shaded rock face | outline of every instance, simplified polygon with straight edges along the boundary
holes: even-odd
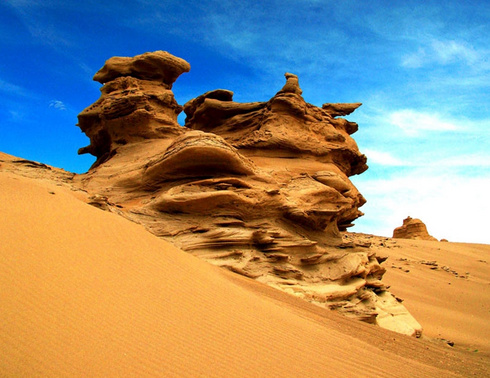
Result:
[[[84,189],[107,199],[109,209],[145,226],[150,232],[207,261],[356,318],[376,324],[378,313],[389,314],[385,318],[401,319],[400,314],[412,319],[404,307],[394,299],[380,280],[385,271],[378,258],[369,246],[343,242],[341,232],[362,214],[359,209],[366,201],[348,178],[367,170],[366,159],[351,136],[357,129],[357,124],[338,117],[354,110],[361,104],[327,104],[319,108],[304,101],[297,76],[287,72],[285,86],[267,102],[239,103],[233,101],[233,92],[221,89],[206,92],[185,104],[183,108],[187,116],[184,128],[176,124],[176,117],[181,108],[175,101],[168,85],[160,76],[134,74],[134,58],[153,61],[152,54],[163,55],[158,51],[133,58],[118,58],[115,65],[109,60],[96,76],[105,82],[100,100],[79,115],[79,125],[92,141],[83,151],[98,156],[98,162],[87,174],[77,177]],[[421,331],[414,320],[405,333],[415,334]],[[163,66],[175,60],[161,60]],[[182,73],[188,65],[182,64]]]
[[[410,216],[403,220],[403,225],[395,229],[393,233],[393,238],[408,239],[428,240],[437,241],[437,239],[431,236],[428,232],[425,224],[419,219],[415,219],[410,217]]]

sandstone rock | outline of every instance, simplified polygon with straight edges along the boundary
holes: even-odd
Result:
[[[367,168],[365,155],[359,152],[357,145],[350,135],[357,130],[357,124],[341,119],[334,119],[324,110],[305,102],[301,95],[297,76],[286,73],[287,83],[269,102],[239,103],[233,102],[229,95],[224,98],[209,97],[215,92],[209,92],[187,103],[184,107],[187,116],[185,126],[189,128],[207,131],[221,136],[245,155],[269,157],[309,158],[332,164],[348,176],[364,172]]]
[[[167,89],[171,89],[172,85],[181,74],[185,72],[189,72],[190,68],[189,63],[182,59],[174,56],[165,51],[156,51],[154,52],[141,54],[134,57],[113,57],[107,60],[105,64],[94,76],[93,80],[104,84],[120,77],[126,77],[128,76],[143,80],[163,82],[166,85]]]
[[[166,52],[157,51],[152,53],[146,53],[133,58],[117,57],[109,59],[93,78],[95,80],[105,84],[101,89],[101,96],[99,100],[78,115],[78,125],[81,129],[90,139],[90,145],[79,150],[79,154],[89,153],[97,157],[96,165],[106,160],[121,145],[148,139],[164,138],[181,135],[183,131],[177,122],[177,117],[183,108],[177,103],[171,90],[172,84],[181,73],[189,71],[190,65],[182,59],[173,56]]]
[[[242,156],[231,146],[219,136],[199,131],[190,131],[174,140],[164,153],[160,159],[149,162],[143,176],[143,180],[147,186],[156,186],[165,181],[168,181],[189,178],[202,178],[234,175],[239,176],[254,175],[254,166],[250,161]]]
[[[403,225],[395,229],[393,234],[393,238],[410,239],[428,240],[437,241],[437,239],[431,236],[428,232],[426,226],[420,219],[416,219],[409,217],[403,220]]]
[[[100,100],[79,115],[79,126],[90,137],[91,145],[83,150],[98,156],[98,162],[87,174],[76,177],[84,189],[108,199],[104,203],[116,205],[118,213],[144,226],[151,232],[173,243],[182,249],[212,263],[356,318],[374,323],[382,306],[380,294],[388,292],[380,280],[385,271],[369,244],[342,249],[343,242],[340,232],[351,226],[362,213],[359,209],[366,201],[348,178],[367,170],[366,159],[350,135],[357,130],[357,125],[304,101],[297,76],[286,73],[286,85],[268,102],[237,103],[233,101],[233,92],[222,89],[207,92],[186,103],[183,108],[187,116],[184,128],[175,123],[181,107],[175,101],[167,83],[161,83],[160,74],[154,76],[131,69],[117,61],[106,66],[100,80],[105,82]],[[393,304],[383,313],[406,312],[403,306]],[[337,106],[336,115],[354,110],[353,105]],[[408,325],[399,328],[406,329],[416,330]]]
[[[322,109],[323,109],[329,114],[333,117],[344,116],[345,116],[350,114],[363,104],[361,103],[325,103],[327,104],[323,104]]]
[[[191,100],[184,105],[184,111],[188,118],[193,116],[199,106],[200,107],[204,103],[206,99],[213,99],[221,101],[232,101],[233,96],[233,92],[228,90],[218,89],[216,90],[210,91],[203,94],[194,99]],[[187,123],[187,118],[186,121]]]
[[[280,91],[282,93],[291,93],[299,95],[303,94],[302,93],[302,91],[299,85],[299,81],[298,76],[290,73],[285,73],[286,80],[286,84],[284,86]]]

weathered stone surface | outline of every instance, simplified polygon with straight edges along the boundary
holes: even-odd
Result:
[[[413,239],[428,240],[437,241],[437,239],[431,236],[428,232],[425,224],[419,219],[415,219],[410,217],[410,216],[403,220],[403,225],[395,229],[393,233],[393,238],[409,239]]]
[[[101,98],[78,115],[78,125],[81,129],[90,139],[90,145],[79,150],[79,154],[89,153],[97,157],[96,165],[101,163],[114,153],[118,146],[143,140],[179,136],[184,132],[177,122],[177,117],[183,108],[177,103],[171,90],[172,84],[181,73],[189,71],[190,67],[188,63],[163,51],[158,51],[153,53],[147,53],[131,58],[125,58],[117,57],[109,59],[101,70],[95,75],[94,79],[106,84],[101,88]]]
[[[299,95],[303,94],[302,93],[302,91],[299,85],[299,81],[298,76],[290,73],[285,73],[286,83],[282,89],[281,88],[280,93],[291,93]]]
[[[182,59],[174,56],[165,51],[155,51],[138,55],[134,57],[113,57],[107,60],[105,64],[95,75],[93,80],[104,84],[114,80],[120,77],[125,77],[129,76],[143,80],[156,81],[164,83],[167,87],[167,89],[171,89],[172,85],[179,76],[185,72],[189,72],[190,68],[189,63]]]
[[[362,103],[325,103],[327,104],[323,104],[322,109],[323,109],[329,114],[333,117],[344,116],[351,114],[354,111],[362,105]]]
[[[391,295],[381,281],[385,270],[369,245],[344,244],[341,233],[363,214],[359,209],[366,201],[350,180],[350,176],[367,170],[366,159],[350,135],[357,130],[357,125],[304,101],[297,76],[286,73],[286,85],[268,102],[238,103],[233,101],[233,92],[221,89],[207,92],[183,105],[186,116],[185,128],[176,124],[176,117],[181,108],[174,100],[172,92],[158,80],[128,76],[105,75],[111,79],[102,89],[102,98],[79,115],[79,127],[91,138],[91,145],[84,150],[97,156],[99,164],[79,178],[82,187],[90,193],[97,193],[114,206],[117,213],[143,225],[152,233],[169,241],[186,251],[217,265],[356,318],[375,323],[382,307],[387,315],[397,311],[410,314],[395,300],[384,306]],[[417,331],[408,325],[399,328],[412,335]],[[343,109],[354,109],[349,103]]]
[[[219,136],[199,131],[191,131],[175,139],[165,152],[161,158],[148,164],[144,174],[144,182],[148,185],[157,185],[161,182],[173,180],[189,178],[229,175],[245,176],[254,174],[254,168],[251,162],[242,156]]]
[[[220,89],[207,92],[189,101],[184,105],[184,111],[188,118],[193,116],[199,106],[200,107],[204,103],[206,99],[213,99],[221,101],[232,101],[233,96],[233,92],[228,90]]]
[[[357,130],[357,124],[343,119],[334,119],[324,110],[305,102],[301,95],[297,76],[286,73],[287,83],[269,102],[239,103],[233,102],[229,96],[225,99],[209,98],[209,93],[192,100],[184,106],[187,116],[185,125],[189,128],[203,130],[217,134],[221,136],[245,155],[272,157],[278,156],[301,159],[305,158],[333,164],[347,176],[363,173],[367,168],[365,156],[359,152],[357,145],[350,135]]]

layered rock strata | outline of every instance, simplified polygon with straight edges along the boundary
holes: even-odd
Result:
[[[304,101],[297,76],[287,73],[285,86],[267,102],[239,103],[233,101],[233,92],[221,89],[210,91],[191,100],[182,107],[176,103],[170,87],[176,78],[175,72],[188,72],[188,64],[178,59],[158,59],[169,53],[157,52],[130,58],[110,59],[95,77],[105,83],[99,100],[80,114],[79,125],[91,140],[90,146],[80,151],[92,153],[98,160],[88,173],[80,177],[80,185],[91,193],[96,193],[107,205],[97,204],[143,225],[152,233],[170,241],[182,249],[212,263],[356,318],[410,334],[420,334],[420,326],[390,293],[381,281],[385,268],[370,246],[343,242],[341,232],[362,214],[359,209],[366,201],[348,178],[367,170],[366,159],[351,136],[357,129],[357,124],[338,117],[354,111],[360,104],[327,104],[319,108]],[[162,65],[154,76],[139,71],[145,59]],[[186,114],[185,126],[179,126],[175,119],[182,108]]]
[[[78,117],[78,125],[81,129],[90,139],[90,145],[79,150],[79,154],[89,153],[97,157],[96,165],[108,159],[109,155],[119,146],[147,139],[165,138],[170,135],[175,136],[182,134],[182,130],[178,126],[177,117],[183,108],[177,103],[171,90],[172,85],[181,74],[190,70],[190,66],[187,62],[164,51],[157,51],[152,53],[147,53],[130,58],[124,57],[113,57],[96,73],[93,79],[103,84],[100,99],[80,113]]]
[[[394,229],[393,238],[408,239],[426,240],[437,241],[437,239],[431,236],[428,232],[426,225],[419,219],[411,218],[410,216],[403,220],[403,225]]]

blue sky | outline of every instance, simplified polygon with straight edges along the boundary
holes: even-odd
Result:
[[[354,1],[292,0],[234,1],[220,0],[180,1],[4,0],[0,8],[0,151],[82,173],[92,164],[92,156],[77,156],[77,149],[88,144],[88,140],[75,125],[77,114],[98,99],[100,84],[91,81],[94,74],[110,56],[133,56],[148,51],[165,50],[188,61],[192,70],[178,79],[173,88],[177,101],[181,104],[209,90],[220,88],[234,90],[236,101],[266,101],[283,86],[285,71],[298,74],[305,100],[320,107],[324,102],[362,102],[363,106],[347,118],[360,124],[359,133],[353,134],[362,152],[368,156],[369,171],[351,178],[369,202],[362,209],[366,214],[352,230],[389,236],[406,216],[421,218],[435,237],[458,241],[489,243],[490,139],[490,3],[486,1]]]

